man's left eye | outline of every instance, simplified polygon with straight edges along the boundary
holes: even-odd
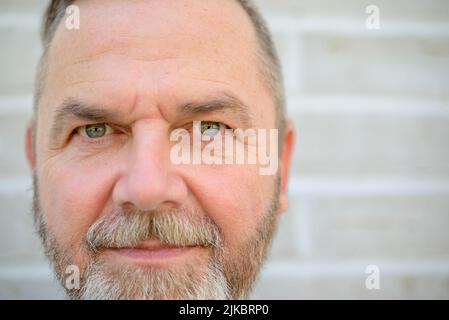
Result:
[[[201,134],[205,136],[214,136],[216,135],[225,129],[226,129],[226,125],[220,122],[208,121],[203,121],[202,120],[200,130],[201,128]]]
[[[104,123],[101,123],[97,124],[93,124],[82,126],[77,129],[78,133],[87,138],[94,139],[100,138],[104,136],[108,133],[110,132],[111,128],[110,126]]]

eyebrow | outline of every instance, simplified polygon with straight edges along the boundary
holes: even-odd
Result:
[[[244,127],[250,127],[252,124],[253,118],[249,107],[246,105],[239,99],[232,95],[228,93],[222,93],[219,97],[208,101],[204,102],[187,103],[182,105],[178,108],[181,113],[186,116],[192,116],[200,114],[206,114],[214,112],[223,112],[233,114],[240,122]]]
[[[113,111],[93,105],[91,105],[71,97],[65,99],[57,109],[56,108],[55,114],[51,128],[51,139],[56,140],[62,130],[70,119],[81,119],[96,122],[120,122],[120,119],[124,119],[119,114]]]
[[[52,141],[56,140],[68,121],[72,119],[81,119],[94,122],[123,124],[124,114],[109,109],[84,102],[72,97],[67,97],[56,109],[51,130],[51,137]],[[215,112],[224,112],[232,114],[237,118],[244,127],[250,127],[252,123],[252,116],[249,108],[239,99],[229,93],[221,93],[215,98],[201,102],[192,102],[183,104],[177,107],[177,111],[186,117]]]

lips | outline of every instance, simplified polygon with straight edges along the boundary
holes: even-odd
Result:
[[[149,240],[142,242],[138,245],[134,247],[130,248],[125,248],[127,249],[146,250],[165,250],[179,248],[184,248],[181,246],[174,245],[163,243],[156,239],[151,239],[153,240]]]
[[[172,258],[176,257],[182,254],[186,253],[197,246],[180,246],[163,243],[156,239],[152,239],[142,242],[134,247],[130,247],[113,249],[115,252],[123,256],[130,258],[145,260],[152,259],[160,260]]]

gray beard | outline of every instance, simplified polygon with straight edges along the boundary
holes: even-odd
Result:
[[[70,265],[76,265],[74,258],[74,248],[62,247],[47,226],[40,205],[36,178],[34,181],[34,190],[33,209],[36,228],[44,246],[46,255],[55,270],[55,274],[64,288],[69,299],[86,299],[90,300],[105,299],[185,299],[190,300],[203,299],[247,299],[256,280],[260,268],[265,260],[277,226],[277,218],[275,213],[278,207],[278,200],[279,189],[276,190],[274,199],[264,214],[256,230],[256,234],[239,248],[238,252],[228,253],[225,248],[215,248],[206,266],[200,267],[195,263],[188,264],[179,269],[140,268],[127,266],[111,266],[102,261],[101,256],[92,252],[87,245],[77,249],[87,251],[91,258],[81,275],[80,288],[68,290],[65,285],[66,267]]]
[[[81,290],[77,291],[72,291],[69,297],[73,299],[102,300],[135,299],[139,300],[156,299],[189,299],[187,300],[205,299],[222,300],[230,298],[226,278],[219,265],[215,263],[211,263],[205,268],[195,270],[194,266],[183,267],[183,270],[179,271],[164,269],[142,269],[129,267],[111,271],[101,263],[96,262],[89,265],[86,271],[86,281]]]

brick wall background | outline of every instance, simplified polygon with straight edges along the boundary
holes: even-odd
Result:
[[[282,59],[288,95],[288,111],[296,126],[297,138],[290,188],[290,209],[282,218],[269,263],[265,266],[254,294],[254,298],[405,298],[449,298],[449,2],[445,0],[338,0],[256,0],[271,26]],[[38,26],[46,0],[0,0],[0,148],[0,298],[62,298],[61,294],[43,257],[39,241],[34,234],[30,212],[31,184],[24,154],[24,130],[31,111],[34,71],[40,51]],[[365,27],[366,7],[372,4],[380,8],[380,29],[370,30]],[[380,271],[380,290],[368,290],[365,286],[367,265],[377,265]]]

